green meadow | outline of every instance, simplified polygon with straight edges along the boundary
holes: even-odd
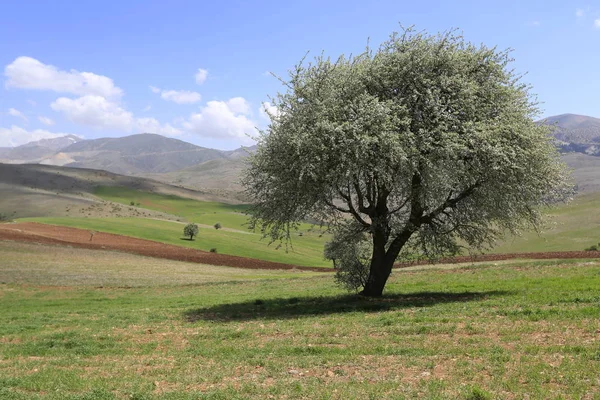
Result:
[[[492,251],[497,253],[556,251],[580,251],[593,245],[597,245],[600,241],[600,193],[593,193],[575,197],[570,203],[552,208],[547,211],[548,216],[546,225],[542,229],[540,233],[532,232],[524,232],[522,236],[509,238],[501,243]]]
[[[355,399],[600,399],[600,318],[600,264],[596,261],[516,261],[492,264],[416,268],[394,271],[383,299],[367,299],[343,291],[333,283],[331,274],[303,273],[288,271],[245,271],[224,267],[212,267],[95,250],[83,250],[0,241],[0,356],[0,398],[5,399]]]
[[[276,243],[269,245],[268,239],[262,239],[261,235],[253,233],[230,231],[223,229],[217,230],[210,226],[200,227],[199,234],[192,242],[183,236],[184,224],[178,222],[141,218],[84,218],[62,217],[48,217],[46,218],[24,218],[19,221],[30,221],[123,235],[150,240],[207,251],[214,248],[219,253],[303,266],[313,266],[330,267],[331,263],[323,259],[323,240],[318,234],[310,232],[293,238],[292,248],[279,247]]]

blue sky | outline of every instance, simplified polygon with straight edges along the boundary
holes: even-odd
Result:
[[[600,2],[542,1],[514,1],[492,2],[470,1],[304,1],[300,2],[200,1],[22,1],[0,3],[0,147],[19,145],[31,140],[63,134],[76,134],[86,138],[113,137],[143,132],[154,132],[182,139],[203,146],[229,150],[253,142],[245,135],[267,123],[261,105],[283,87],[268,71],[284,76],[308,50],[315,56],[322,51],[331,56],[362,52],[369,38],[372,45],[382,42],[402,24],[435,33],[457,27],[470,42],[514,49],[514,69],[523,73],[542,103],[543,116],[574,113],[600,117],[598,68],[600,64]]]

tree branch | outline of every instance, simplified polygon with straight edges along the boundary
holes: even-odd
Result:
[[[451,190],[447,198],[444,203],[428,214],[421,217],[421,222],[429,224],[441,213],[450,208],[455,208],[458,203],[468,197],[472,195],[474,192],[481,184],[480,182],[476,182],[468,187],[457,196],[452,198],[453,191]]]
[[[371,224],[367,223],[360,215],[356,210],[352,202],[351,196],[347,195],[345,195],[342,191],[338,189],[338,193],[342,199],[346,201],[346,205],[348,206],[350,214],[353,215],[356,220],[362,225],[366,228],[370,228]]]

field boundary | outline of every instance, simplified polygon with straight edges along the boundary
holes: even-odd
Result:
[[[0,224],[0,240],[5,240],[67,246],[90,249],[103,250],[112,250],[152,257],[220,266],[224,266],[251,269],[280,270],[294,270],[320,272],[333,272],[332,268],[301,266],[215,253],[138,238],[102,232],[96,232],[92,234],[90,230],[31,222],[12,223]]]
[[[0,240],[6,240],[76,247],[90,249],[119,251],[151,257],[213,265],[252,269],[279,270],[293,270],[323,272],[334,272],[333,268],[301,266],[223,254],[218,254],[196,249],[122,235],[100,232],[96,232],[92,235],[89,230],[77,228],[31,222],[19,222],[0,224]],[[560,259],[600,259],[600,251],[565,251],[561,252],[538,252],[495,254],[479,254],[468,256],[461,256],[438,259],[435,264],[451,264],[500,261],[514,259],[531,259],[535,260]],[[394,268],[402,268],[421,265],[430,265],[435,263],[427,260],[397,263]]]

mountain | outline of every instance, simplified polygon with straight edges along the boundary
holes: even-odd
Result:
[[[552,126],[554,135],[562,152],[574,152],[587,154],[596,156],[600,156],[600,119],[587,116],[572,114],[563,114],[549,117],[539,122]]]
[[[155,134],[143,133],[120,138],[106,138],[82,141],[69,146],[39,162],[43,164],[60,165],[81,168],[102,169],[115,173],[129,175],[136,175],[146,173],[164,173],[178,170],[210,160],[227,157],[224,151],[200,147],[177,139],[168,138]]]
[[[34,163],[42,161],[46,157],[48,157],[60,150],[83,140],[75,135],[67,135],[58,138],[44,139],[32,142],[12,148],[0,148],[0,161],[6,161],[14,163],[19,163],[32,162]]]

